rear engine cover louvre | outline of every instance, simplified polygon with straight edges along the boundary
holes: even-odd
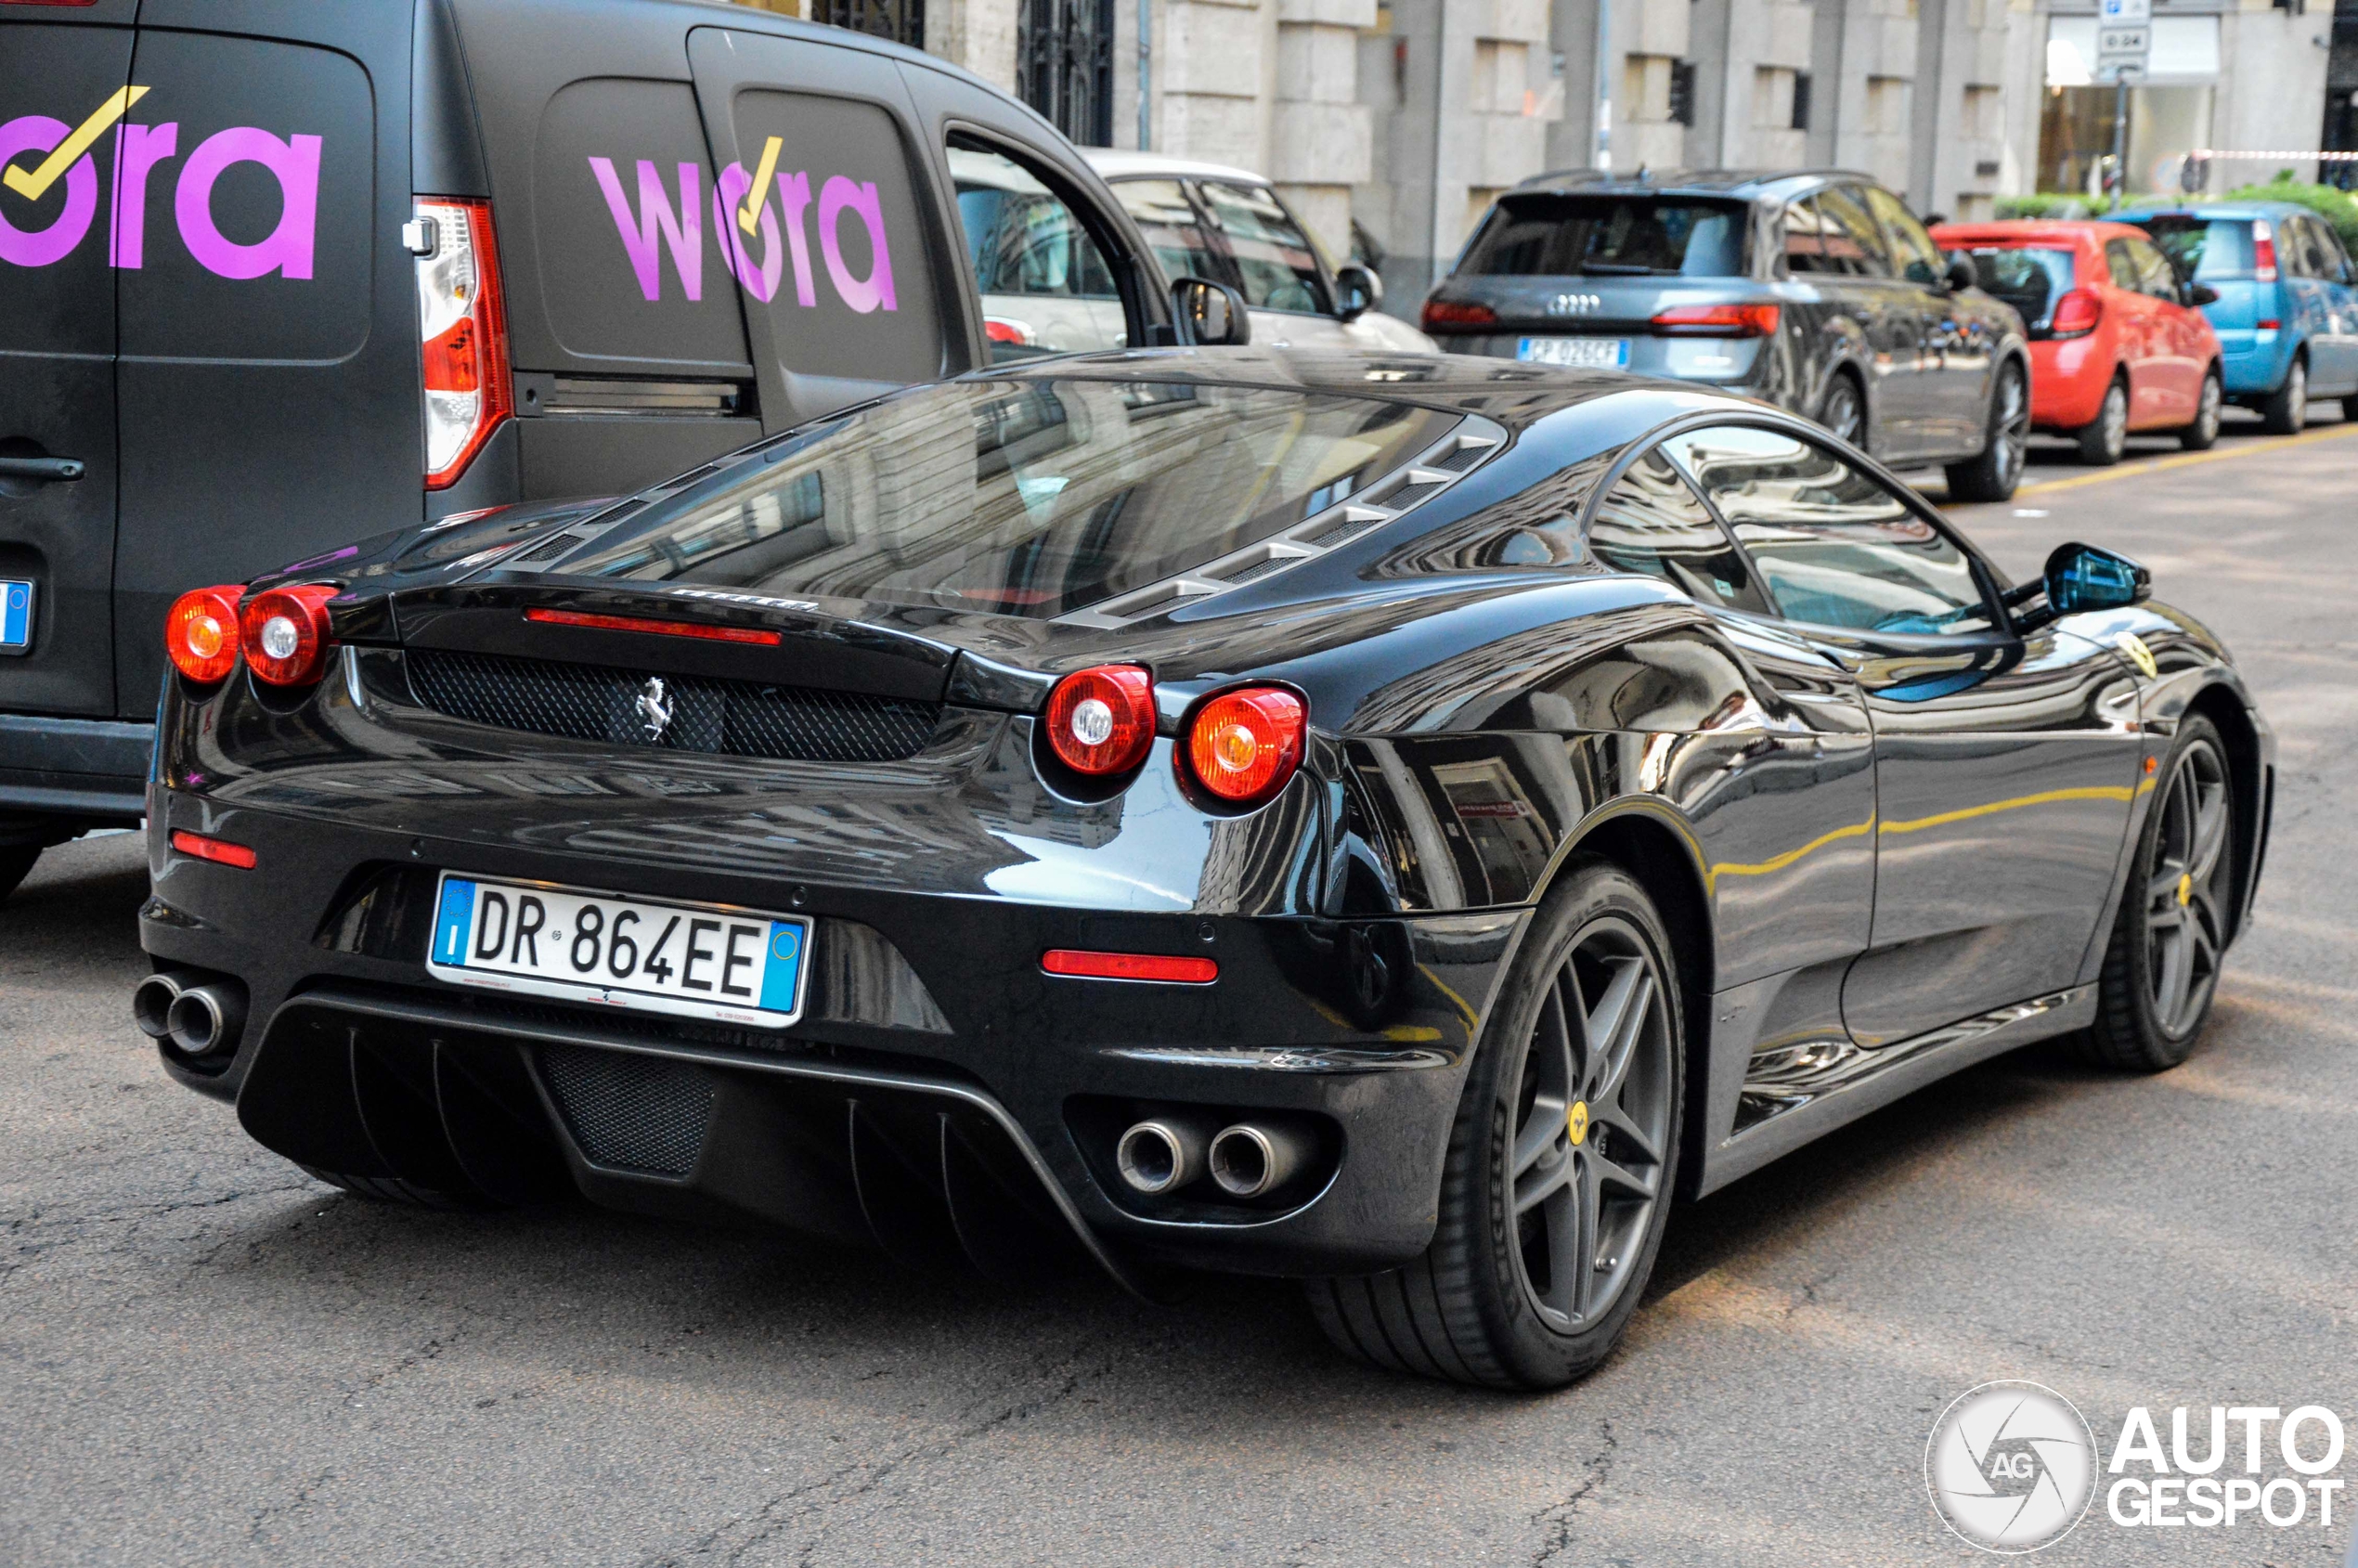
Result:
[[[900,761],[921,751],[937,731],[940,704],[853,693],[669,674],[438,649],[412,648],[406,657],[411,691],[424,707],[486,725],[589,741],[793,760],[866,762]]]

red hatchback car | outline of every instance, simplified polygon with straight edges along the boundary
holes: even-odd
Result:
[[[1944,251],[1964,251],[1974,258],[1981,288],[2016,308],[2027,326],[2032,369],[2033,426],[2076,439],[2082,460],[2102,466],[2118,461],[2131,432],[2175,431],[2189,450],[2209,447],[2217,438],[2222,397],[2220,343],[2199,307],[2218,296],[2209,288],[2183,279],[2144,229],[2111,222],[2025,220],[1936,226],[1930,232]]]

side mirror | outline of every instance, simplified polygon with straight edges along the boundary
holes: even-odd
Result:
[[[1245,301],[1236,291],[1221,283],[1197,277],[1183,277],[1171,283],[1171,298],[1182,344],[1240,346],[1250,342],[1250,322]]]
[[[1951,293],[1977,287],[1978,272],[1973,258],[1966,253],[1960,251],[1949,253],[1943,278],[1944,285]]]
[[[2151,573],[2143,564],[2122,554],[2076,541],[2056,547],[2045,564],[2044,585],[2050,614],[2055,616],[2087,611],[2121,608],[2145,601],[2151,594]]]
[[[2201,283],[2192,283],[2187,288],[2186,300],[2189,306],[2200,308],[2215,303],[2222,297],[2216,289]]]
[[[1335,275],[1337,292],[1336,317],[1346,324],[1381,305],[1383,291],[1380,277],[1367,266],[1354,263],[1338,268]]]

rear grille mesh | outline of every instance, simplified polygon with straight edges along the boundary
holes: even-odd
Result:
[[[552,1046],[542,1049],[540,1058],[546,1080],[583,1155],[592,1163],[608,1168],[677,1177],[691,1173],[702,1150],[711,1119],[716,1089],[712,1074],[692,1065],[619,1052]]]
[[[680,675],[652,676],[641,671],[445,650],[412,649],[407,658],[411,691],[423,706],[449,716],[501,728],[618,745],[797,760],[877,763],[904,759],[923,749],[937,729],[941,705],[858,693]],[[651,737],[647,706],[668,706],[671,720]],[[642,705],[656,679],[662,682],[662,704]]]

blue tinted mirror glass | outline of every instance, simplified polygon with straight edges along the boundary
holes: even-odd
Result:
[[[2045,574],[2047,599],[2055,616],[2121,607],[2143,602],[2150,593],[2150,574],[2142,564],[2125,556],[2085,544],[2068,544],[2059,547],[2048,559]]]

